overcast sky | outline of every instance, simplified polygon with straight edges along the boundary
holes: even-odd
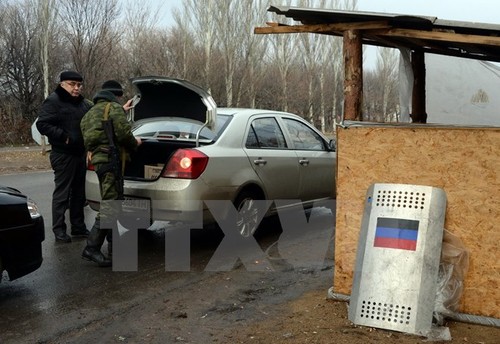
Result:
[[[497,0],[415,0],[358,0],[358,11],[365,11],[382,12],[389,13],[433,16],[442,19],[500,24],[499,9],[500,11],[500,2]],[[175,7],[179,7],[183,0],[152,0],[153,2],[159,2],[163,3],[162,10],[165,22],[172,22],[171,15],[171,9]],[[285,2],[277,0],[270,2],[274,5],[279,5]]]
[[[408,0],[358,0],[358,11],[380,12],[398,14],[418,15],[436,17],[440,19],[500,24],[500,0],[494,0]],[[154,4],[161,3],[161,21],[167,25],[171,25],[173,21],[171,14],[173,8],[180,8],[183,0],[150,0]],[[365,64],[366,62],[368,67],[374,67],[376,58],[376,51],[374,47],[367,47]],[[286,2],[277,0],[270,3],[273,5],[280,5]]]
[[[498,12],[500,8],[500,3],[496,0],[420,0],[416,1],[402,0],[358,0],[358,10],[379,12],[394,13],[417,15],[434,16],[442,19],[489,23],[500,23]]]

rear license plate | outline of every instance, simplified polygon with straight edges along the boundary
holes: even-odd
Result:
[[[122,203],[122,207],[127,210],[150,210],[150,205],[151,203],[150,199],[138,198],[130,197],[128,196],[123,197],[125,198]]]

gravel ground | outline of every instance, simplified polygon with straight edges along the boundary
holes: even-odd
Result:
[[[215,336],[214,342],[249,343],[285,343],[289,344],[318,343],[387,343],[411,344],[426,341],[425,338],[384,330],[355,326],[347,318],[347,303],[329,300],[326,295],[330,286],[326,286],[322,289],[310,291],[293,301],[279,305],[277,309],[269,312],[272,316],[252,320],[243,327],[239,327],[237,323],[229,324]],[[0,148],[0,174],[11,174],[38,171],[50,170],[48,154],[43,154],[40,147],[23,147],[19,148]],[[495,344],[500,343],[500,328],[454,322],[450,322],[445,325],[450,329],[452,340],[442,343],[474,343],[478,344],[487,343]]]
[[[32,146],[28,147],[6,147],[0,149],[0,174],[11,174],[35,171],[39,171],[50,170],[49,153],[43,154],[41,148],[37,146]]]

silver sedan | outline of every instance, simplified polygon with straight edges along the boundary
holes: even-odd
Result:
[[[205,92],[184,81],[156,78],[152,88],[150,79],[141,79],[135,84],[141,95],[132,115],[134,122],[134,135],[142,137],[143,142],[126,167],[124,177],[124,211],[149,211],[152,220],[205,223],[218,222],[227,215],[236,213],[235,226],[242,236],[253,235],[262,217],[277,212],[277,204],[299,205],[305,208],[311,208],[320,201],[335,198],[335,174],[336,154],[333,142],[302,118],[294,114],[269,110],[210,107],[214,103]],[[172,95],[174,88],[183,87],[185,92],[186,84],[194,98],[201,100],[199,115],[192,107],[185,115],[178,111],[168,112],[156,102],[159,94]],[[97,176],[90,165],[86,181],[87,198],[92,208],[98,209],[100,198]],[[156,94],[154,98],[147,97],[151,93]],[[182,99],[188,98],[188,94],[183,94]],[[185,102],[192,106],[193,100]]]

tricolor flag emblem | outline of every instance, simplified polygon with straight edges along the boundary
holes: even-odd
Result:
[[[378,247],[400,249],[416,251],[419,221],[391,218],[377,218],[377,224],[375,236],[374,247]]]

